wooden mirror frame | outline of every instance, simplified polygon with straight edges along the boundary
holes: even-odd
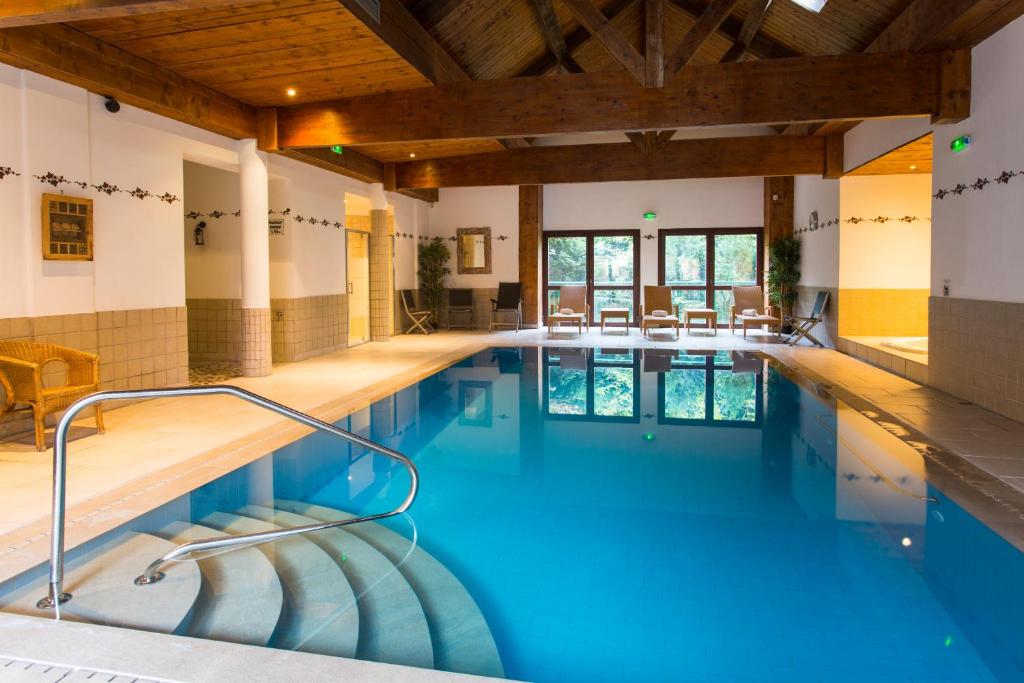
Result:
[[[458,228],[456,237],[457,247],[457,274],[492,274],[491,228],[487,227],[476,227],[474,228]],[[464,266],[464,248],[463,237],[469,235],[484,235],[484,254],[485,262],[484,266],[472,268]]]

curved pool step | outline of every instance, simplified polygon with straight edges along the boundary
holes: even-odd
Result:
[[[242,644],[265,645],[269,642],[281,617],[283,605],[283,593],[279,577],[266,556],[254,547],[244,547],[211,555],[199,560],[197,564],[203,578],[203,585],[189,624],[182,629],[181,635]],[[158,531],[159,535],[176,544],[206,538],[224,536],[224,532],[203,525],[175,522]]]
[[[349,532],[371,544],[397,566],[417,594],[427,618],[434,646],[434,664],[437,669],[454,672],[503,678],[504,672],[499,653],[490,630],[479,608],[461,582],[435,558],[418,547],[403,561],[411,542],[394,531],[374,522],[365,522],[346,527]],[[336,509],[302,502],[279,499],[275,503],[275,507],[324,521],[350,519],[353,515]]]
[[[357,657],[361,659],[424,668],[434,668],[433,647],[426,618],[418,597],[405,578],[389,559],[367,542],[341,528],[334,528],[306,534],[305,538],[315,543],[337,562],[348,578],[358,600],[360,618]],[[319,523],[318,519],[290,512],[266,507],[249,505],[239,510],[238,514],[255,517],[282,527],[293,527]]]
[[[200,591],[201,575],[194,563],[180,563],[165,567],[165,580],[146,586],[137,586],[132,582],[145,568],[148,563],[173,549],[176,544],[149,534],[126,532],[101,544],[65,564],[64,591],[72,593],[73,599],[60,607],[61,619],[104,625],[110,625],[163,633],[173,633],[188,618]],[[28,616],[54,618],[54,611],[36,608],[36,601],[47,593],[48,579],[44,576],[0,598],[0,609]]]
[[[311,541],[300,536],[293,536],[253,546],[267,557],[280,577],[284,598],[284,610],[269,645],[277,648],[347,657],[355,657],[359,632],[359,617],[352,588],[344,574],[332,558]],[[232,534],[260,532],[279,528],[274,525],[254,518],[215,511],[203,519],[203,523]]]

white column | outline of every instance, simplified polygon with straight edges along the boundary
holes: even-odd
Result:
[[[238,142],[241,220],[242,322],[242,372],[245,377],[270,375],[271,361],[270,270],[268,216],[269,202],[269,186],[266,155],[258,151],[254,138]]]

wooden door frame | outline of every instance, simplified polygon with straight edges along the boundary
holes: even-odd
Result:
[[[675,289],[705,290],[705,301],[709,308],[714,308],[714,292],[716,288],[714,284],[714,235],[756,234],[756,284],[764,290],[765,253],[764,248],[764,227],[760,227],[720,228],[671,228],[658,230],[658,284]],[[704,236],[706,240],[706,278],[704,286],[673,286],[665,284],[665,239],[669,236],[694,236],[696,235]],[[718,320],[718,328],[728,328],[728,320]],[[707,298],[710,291],[710,302]]]
[[[543,273],[541,298],[543,303],[542,323],[546,325],[548,313],[548,292],[552,288],[549,284],[548,259],[548,241],[550,237],[586,237],[586,272],[587,302],[590,308],[590,325],[598,325],[594,303],[595,290],[593,269],[594,249],[594,238],[604,236],[625,236],[633,238],[633,318],[630,323],[637,326],[639,319],[640,287],[641,274],[640,269],[641,233],[640,229],[596,229],[584,230],[544,230],[542,241],[542,259]],[[627,290],[627,286],[602,285],[596,288],[604,290]]]

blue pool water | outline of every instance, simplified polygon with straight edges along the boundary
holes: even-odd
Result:
[[[624,349],[520,349],[488,349],[337,423],[412,456],[421,474],[421,494],[410,511],[420,546],[446,566],[468,589],[490,626],[508,677],[539,681],[1024,681],[1024,556],[925,480],[919,454],[845,405],[812,393],[757,357],[694,353],[670,357]],[[372,455],[337,450],[336,442],[316,434],[272,454],[272,495],[358,512],[382,511],[402,500],[408,481],[403,469]],[[195,519],[219,505],[243,505],[253,494],[254,473],[264,461],[212,483],[191,497]],[[399,534],[411,535],[406,519],[385,522]]]

